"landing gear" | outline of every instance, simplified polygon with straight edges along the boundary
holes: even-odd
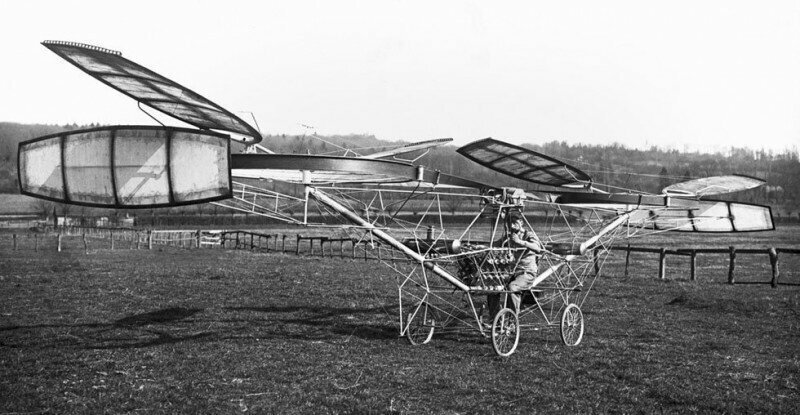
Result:
[[[495,317],[492,327],[492,341],[495,352],[500,356],[506,357],[512,354],[515,350],[518,344],[520,334],[518,316],[514,311],[508,308],[503,308]]]
[[[435,321],[433,315],[433,311],[426,302],[422,304],[417,308],[415,313],[411,312],[408,316],[408,327],[406,331],[406,335],[409,341],[413,345],[419,345],[428,343],[431,340],[434,330]]]
[[[561,337],[566,346],[575,346],[579,344],[582,339],[584,328],[583,317],[580,308],[575,304],[569,304],[563,311],[561,319]]]

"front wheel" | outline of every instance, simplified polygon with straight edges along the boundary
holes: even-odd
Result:
[[[428,343],[431,339],[433,335],[435,322],[432,309],[428,305],[427,303],[424,303],[418,307],[415,313],[410,313],[408,316],[408,326],[406,332],[407,338],[412,345],[419,345]]]
[[[582,339],[584,328],[583,317],[580,308],[575,304],[569,304],[562,313],[561,324],[561,337],[566,346],[575,346],[579,344]]]
[[[518,344],[520,334],[517,314],[512,310],[508,308],[504,308],[495,316],[492,327],[492,341],[495,352],[500,356],[505,357],[510,356],[515,350]]]

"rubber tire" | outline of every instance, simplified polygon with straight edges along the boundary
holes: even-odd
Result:
[[[565,345],[570,346],[576,346],[581,342],[584,331],[584,320],[580,308],[575,304],[570,304],[563,310],[561,321],[561,338]]]
[[[413,345],[420,345],[428,343],[433,337],[435,321],[433,317],[432,311],[426,303],[418,309],[416,316],[412,313],[408,314],[409,325],[406,331],[406,336],[409,342]],[[413,315],[413,322],[411,319]]]
[[[511,308],[504,308],[496,315],[493,322],[491,335],[493,347],[496,353],[502,357],[507,357],[514,353],[518,345],[520,336],[518,316]]]

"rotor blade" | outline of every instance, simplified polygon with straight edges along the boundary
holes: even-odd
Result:
[[[673,184],[664,188],[662,193],[671,196],[695,196],[700,197],[712,195],[731,193],[759,187],[767,182],[757,178],[741,175],[725,175],[723,176],[715,176],[691,180],[684,182]]]
[[[633,212],[630,219],[631,226],[660,230],[687,232],[712,233],[720,233],[766,231],[775,229],[770,206],[711,200],[696,200],[688,199],[672,198],[669,207],[658,209],[640,209]]]
[[[189,89],[134,62],[122,57],[120,52],[80,43],[56,41],[43,41],[43,45],[61,57],[101,82],[139,102],[186,123],[202,129],[222,130],[247,136],[242,142],[252,144],[260,142],[262,138],[258,131],[240,118],[218,105]]]
[[[588,185],[592,180],[590,176],[577,168],[549,156],[521,147],[490,138],[486,138],[469,144],[458,149],[458,153],[483,166],[515,178],[538,184],[558,187],[563,186]]]
[[[496,187],[440,172],[404,162],[333,156],[277,154],[231,154],[232,175],[235,177],[268,179],[300,184],[380,184],[423,183],[435,185],[464,187],[478,189],[490,189]]]
[[[371,159],[377,159],[390,157],[416,151],[441,146],[454,140],[451,138],[441,138],[443,139],[438,139],[423,141],[406,145],[401,147],[383,151],[363,156],[360,158]]]
[[[634,207],[649,206],[661,207],[668,206],[669,202],[669,197],[662,195],[628,194],[629,193],[589,193],[565,192],[556,197],[555,203],[579,207],[627,211]]]
[[[70,204],[98,207],[133,208],[148,208],[185,205],[225,199],[231,196],[231,185],[229,165],[230,141],[227,135],[193,129],[155,126],[112,126],[64,132],[41,137],[20,143],[18,153],[18,164],[21,193],[35,197]]]

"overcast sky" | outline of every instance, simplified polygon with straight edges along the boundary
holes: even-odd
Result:
[[[518,1],[191,1],[0,1],[0,122],[55,123],[153,124],[136,106],[135,102],[89,77],[39,44],[42,40],[65,40],[86,43],[121,51],[123,55],[192,89],[234,112],[253,111],[263,133],[302,134],[301,124],[313,125],[319,134],[369,133],[388,140],[419,140],[452,136],[458,145],[489,136],[517,143],[559,140],[597,144],[617,142],[632,147],[662,147],[693,150],[720,150],[731,146],[796,151],[800,142],[800,2],[794,1],[602,1]]]

